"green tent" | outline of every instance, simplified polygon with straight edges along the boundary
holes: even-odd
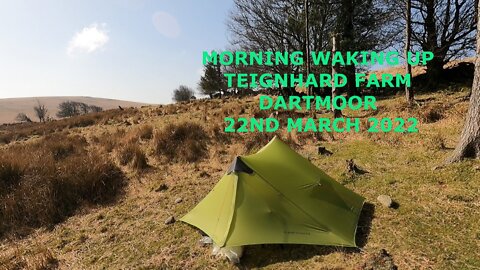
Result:
[[[260,244],[306,244],[356,247],[355,236],[359,216],[364,202],[364,198],[338,183],[314,165],[290,148],[278,138],[274,139],[256,153],[248,156],[237,157],[228,171],[205,198],[180,220],[203,230],[218,246],[227,247]]]

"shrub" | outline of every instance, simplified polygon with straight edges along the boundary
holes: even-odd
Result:
[[[82,102],[70,101],[64,101],[58,105],[58,111],[56,115],[59,118],[63,118],[76,116],[93,112],[100,112],[104,110],[100,107],[86,104]]]
[[[131,143],[127,144],[121,148],[117,152],[117,158],[120,164],[123,166],[129,165],[133,170],[140,171],[144,169],[148,168],[148,164],[146,156],[140,148],[137,143]]]
[[[0,183],[9,188],[0,193],[0,235],[7,232],[16,233],[42,226],[49,226],[61,222],[67,217],[75,213],[77,209],[83,206],[107,203],[115,199],[117,195],[121,193],[125,184],[125,179],[121,171],[109,160],[97,152],[86,150],[86,143],[82,137],[77,136],[57,135],[47,137],[35,143],[11,146],[0,153]]]
[[[19,183],[20,180],[22,175],[22,170],[19,165],[15,163],[11,160],[1,157],[0,158],[0,196],[6,193],[10,190],[12,186],[14,186]]]
[[[21,122],[31,123],[33,121],[24,113],[20,113],[16,116],[15,120]]]
[[[26,137],[23,133],[19,132],[18,133],[14,133],[4,132],[5,133],[0,133],[0,144],[8,144],[12,142]]]
[[[38,150],[44,149],[50,153],[55,161],[63,159],[71,155],[76,154],[80,154],[86,151],[85,148],[87,145],[85,138],[77,135],[75,136],[69,136],[58,134],[48,135],[38,143],[37,143],[35,147],[40,149]]]
[[[434,105],[432,106],[428,106],[422,109],[419,113],[419,117],[422,123],[434,123],[440,120],[444,117],[445,108],[442,106],[438,105]]]
[[[214,125],[210,127],[210,133],[213,139],[218,143],[230,143],[232,138],[237,137],[238,134],[236,133],[232,133],[228,134],[224,132],[224,128],[221,126],[217,124],[214,124]]]
[[[204,158],[207,156],[207,142],[209,138],[203,127],[198,124],[189,122],[184,122],[179,124],[168,124],[166,127],[155,134],[154,145],[155,153],[166,157],[174,161],[187,162],[195,162]]]
[[[188,101],[194,96],[194,91],[190,88],[184,85],[180,85],[178,88],[173,91],[173,98],[172,96],[173,101],[177,102]]]
[[[120,165],[124,166],[131,162],[133,160],[134,156],[134,152],[137,147],[136,145],[132,144],[128,144],[124,146],[117,151],[117,159],[120,164]]]

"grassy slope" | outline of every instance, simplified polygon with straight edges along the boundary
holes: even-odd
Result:
[[[276,245],[248,247],[242,261],[240,268],[291,269],[355,269],[360,267],[369,255],[383,248],[389,252],[400,269],[480,269],[480,168],[480,161],[467,161],[436,170],[431,168],[447,157],[459,136],[468,103],[460,100],[467,92],[420,95],[419,99],[434,98],[418,108],[406,110],[401,97],[379,101],[379,113],[376,117],[404,117],[417,116],[427,122],[429,109],[436,106],[444,107],[444,116],[439,122],[419,124],[419,134],[336,134],[334,140],[318,142],[334,153],[331,157],[317,156],[316,142],[311,139],[302,140],[298,151],[326,172],[366,198],[375,207],[369,235],[362,250],[329,247],[293,245],[283,247]],[[229,145],[212,141],[209,148],[210,158],[195,164],[175,164],[154,158],[151,143],[146,141],[141,144],[149,157],[150,169],[140,175],[125,169],[131,181],[125,197],[117,204],[97,209],[90,209],[69,219],[51,230],[41,229],[22,240],[5,240],[0,243],[0,266],[16,260],[27,259],[32,266],[49,254],[59,260],[59,267],[63,269],[173,268],[178,269],[236,269],[227,261],[211,257],[211,248],[198,246],[199,232],[183,223],[164,225],[164,220],[171,215],[181,217],[205,196],[222,175],[234,156],[245,152],[243,138],[236,136]],[[150,124],[158,129],[170,122],[185,120],[220,124],[224,115],[251,115],[256,103],[253,99],[198,102],[194,104],[141,109],[140,124]],[[111,132],[120,128],[132,131],[137,125],[125,126],[116,124],[74,129],[70,132],[83,134],[88,138],[106,131]],[[352,178],[345,175],[345,160],[351,158],[370,173]],[[399,205],[399,209],[387,209],[378,204],[376,197],[381,194],[389,194]],[[163,182],[169,186],[168,191],[158,192],[154,191]],[[182,203],[174,203],[178,197],[184,198]]]

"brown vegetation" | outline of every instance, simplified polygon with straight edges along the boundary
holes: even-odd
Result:
[[[208,153],[207,150],[207,143],[209,139],[208,135],[202,126],[198,124],[190,122],[184,122],[177,124],[169,124],[163,129],[156,133],[154,139],[154,147],[156,155],[164,156],[173,161],[188,162],[194,162],[202,159],[206,157]]]
[[[133,170],[140,171],[144,169],[148,168],[148,164],[147,159],[145,155],[137,143],[131,142],[123,146],[118,149],[117,154],[117,158],[120,164],[120,165],[124,166],[129,165]]]
[[[143,140],[149,140],[153,138],[153,127],[149,125],[143,125],[139,127],[136,132],[137,132],[138,139],[139,138]]]
[[[380,100],[376,112],[344,110],[347,117],[360,117],[363,125],[368,124],[368,118],[418,117],[419,133],[370,133],[363,127],[359,133],[342,133],[286,132],[285,125],[276,133],[224,133],[224,116],[250,117],[254,114],[267,118],[272,114],[257,110],[258,102],[253,98],[221,100],[203,100],[159,108],[144,108],[101,121],[87,128],[77,128],[48,135],[32,136],[29,140],[0,146],[3,166],[0,170],[0,206],[7,204],[15,189],[29,197],[51,198],[51,179],[77,179],[81,182],[101,174],[96,167],[103,160],[115,160],[129,182],[121,201],[106,207],[85,208],[97,202],[81,197],[79,204],[65,199],[61,204],[75,207],[52,231],[49,224],[21,239],[0,238],[0,269],[25,269],[60,268],[80,269],[103,268],[170,268],[174,269],[209,268],[234,269],[228,262],[210,256],[209,248],[197,245],[202,233],[179,222],[166,226],[163,221],[172,216],[177,219],[194,207],[216,184],[236,155],[256,152],[276,135],[331,176],[363,196],[374,205],[379,194],[388,194],[400,204],[399,210],[376,207],[371,226],[358,227],[360,232],[370,232],[362,253],[351,253],[344,249],[302,245],[282,248],[277,245],[247,247],[247,253],[241,264],[247,268],[286,269],[308,267],[315,269],[325,267],[355,269],[382,248],[386,249],[400,269],[467,269],[466,261],[475,266],[479,265],[476,246],[478,219],[474,206],[478,201],[478,164],[473,161],[459,163],[442,170],[432,171],[431,167],[449,153],[456,140],[466,112],[467,104],[464,98],[468,91],[451,89],[444,93],[417,96],[418,105],[408,106],[402,97]],[[345,160],[352,159],[370,174],[345,175]],[[21,234],[39,226],[22,225],[15,229],[0,218],[6,235]],[[285,122],[286,117],[301,118],[312,117],[305,113],[280,112],[271,116]],[[52,213],[49,200],[42,199],[35,216]],[[42,159],[60,167],[41,169]],[[332,155],[319,155],[319,146],[329,150]],[[29,179],[29,188],[20,189],[18,183]],[[319,111],[317,117],[331,117],[331,112]],[[457,256],[455,260],[445,259],[445,251]],[[431,121],[435,111],[443,117],[438,121]],[[156,115],[167,108],[175,113]],[[62,191],[76,189],[80,187],[62,187]],[[437,241],[436,237],[452,239],[452,241]],[[427,111],[425,119],[419,116]],[[436,241],[436,245],[429,245],[430,241]],[[89,174],[84,167],[94,171]],[[148,139],[150,131],[154,139]],[[14,152],[22,155],[14,158]],[[23,199],[24,204],[34,208]],[[443,222],[438,224],[440,214]]]
[[[88,151],[84,138],[77,136],[58,135],[48,136],[34,143],[13,146],[7,150],[0,153],[0,235],[9,232],[16,234],[21,234],[31,228],[56,224],[72,214],[80,207],[90,204],[101,204],[111,201],[120,193],[125,183],[122,172],[109,160],[95,151]]]
[[[25,139],[35,135],[45,135],[73,128],[86,127],[98,124],[121,123],[124,117],[136,113],[138,109],[128,109],[124,110],[112,110],[96,113],[92,113],[60,120],[48,121],[44,123],[26,123],[0,126],[0,144],[7,144],[13,141]]]
[[[32,248],[29,252],[21,253],[18,249],[6,256],[0,258],[0,270],[28,269],[37,270],[48,270],[57,269],[59,264],[58,260],[54,255],[52,251],[43,247],[39,247],[34,249]]]

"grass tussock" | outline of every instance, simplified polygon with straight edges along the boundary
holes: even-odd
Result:
[[[198,124],[190,122],[185,122],[177,124],[169,124],[164,128],[156,133],[154,139],[154,145],[155,153],[159,156],[163,156],[173,161],[180,162],[196,162],[208,156],[207,147],[207,143],[210,138],[202,126]]]
[[[86,144],[82,138],[77,136],[56,135],[47,137],[35,143],[11,147],[0,154],[0,184],[2,188],[0,194],[0,235],[7,233],[22,234],[33,228],[53,225],[60,222],[83,206],[102,204],[112,201],[122,191],[125,181],[122,172],[109,160],[102,156],[98,152],[86,150]]]
[[[445,109],[443,106],[439,105],[427,105],[426,107],[422,108],[418,111],[418,115],[419,119],[422,123],[434,123],[444,118]]]
[[[148,168],[149,167],[147,158],[145,154],[139,149],[141,148],[137,148],[135,152],[134,151],[134,156],[131,165],[132,168],[137,171],[141,171]]]
[[[136,131],[138,139],[139,138],[143,140],[149,140],[153,138],[153,127],[150,125],[141,125]]]
[[[148,168],[148,162],[146,156],[137,143],[129,143],[122,147],[117,151],[117,159],[119,163],[123,166],[129,165],[133,170],[140,171]]]
[[[224,127],[218,124],[216,124],[211,126],[209,130],[209,135],[210,133],[211,137],[216,143],[229,144],[235,139],[238,138],[238,134],[234,133],[227,133],[224,131]]]
[[[117,146],[121,140],[125,137],[126,133],[124,129],[117,129],[114,133],[104,132],[99,135],[92,138],[92,142],[98,145],[100,149],[107,153],[111,153]]]
[[[27,252],[20,252],[20,250],[16,250],[10,253],[0,254],[0,270],[24,269],[41,270],[45,270],[58,269],[59,262],[51,250],[43,247],[37,247],[37,248],[30,250]]]
[[[441,134],[433,134],[431,137],[426,140],[426,146],[428,149],[437,150],[443,150],[447,149],[445,139]]]

